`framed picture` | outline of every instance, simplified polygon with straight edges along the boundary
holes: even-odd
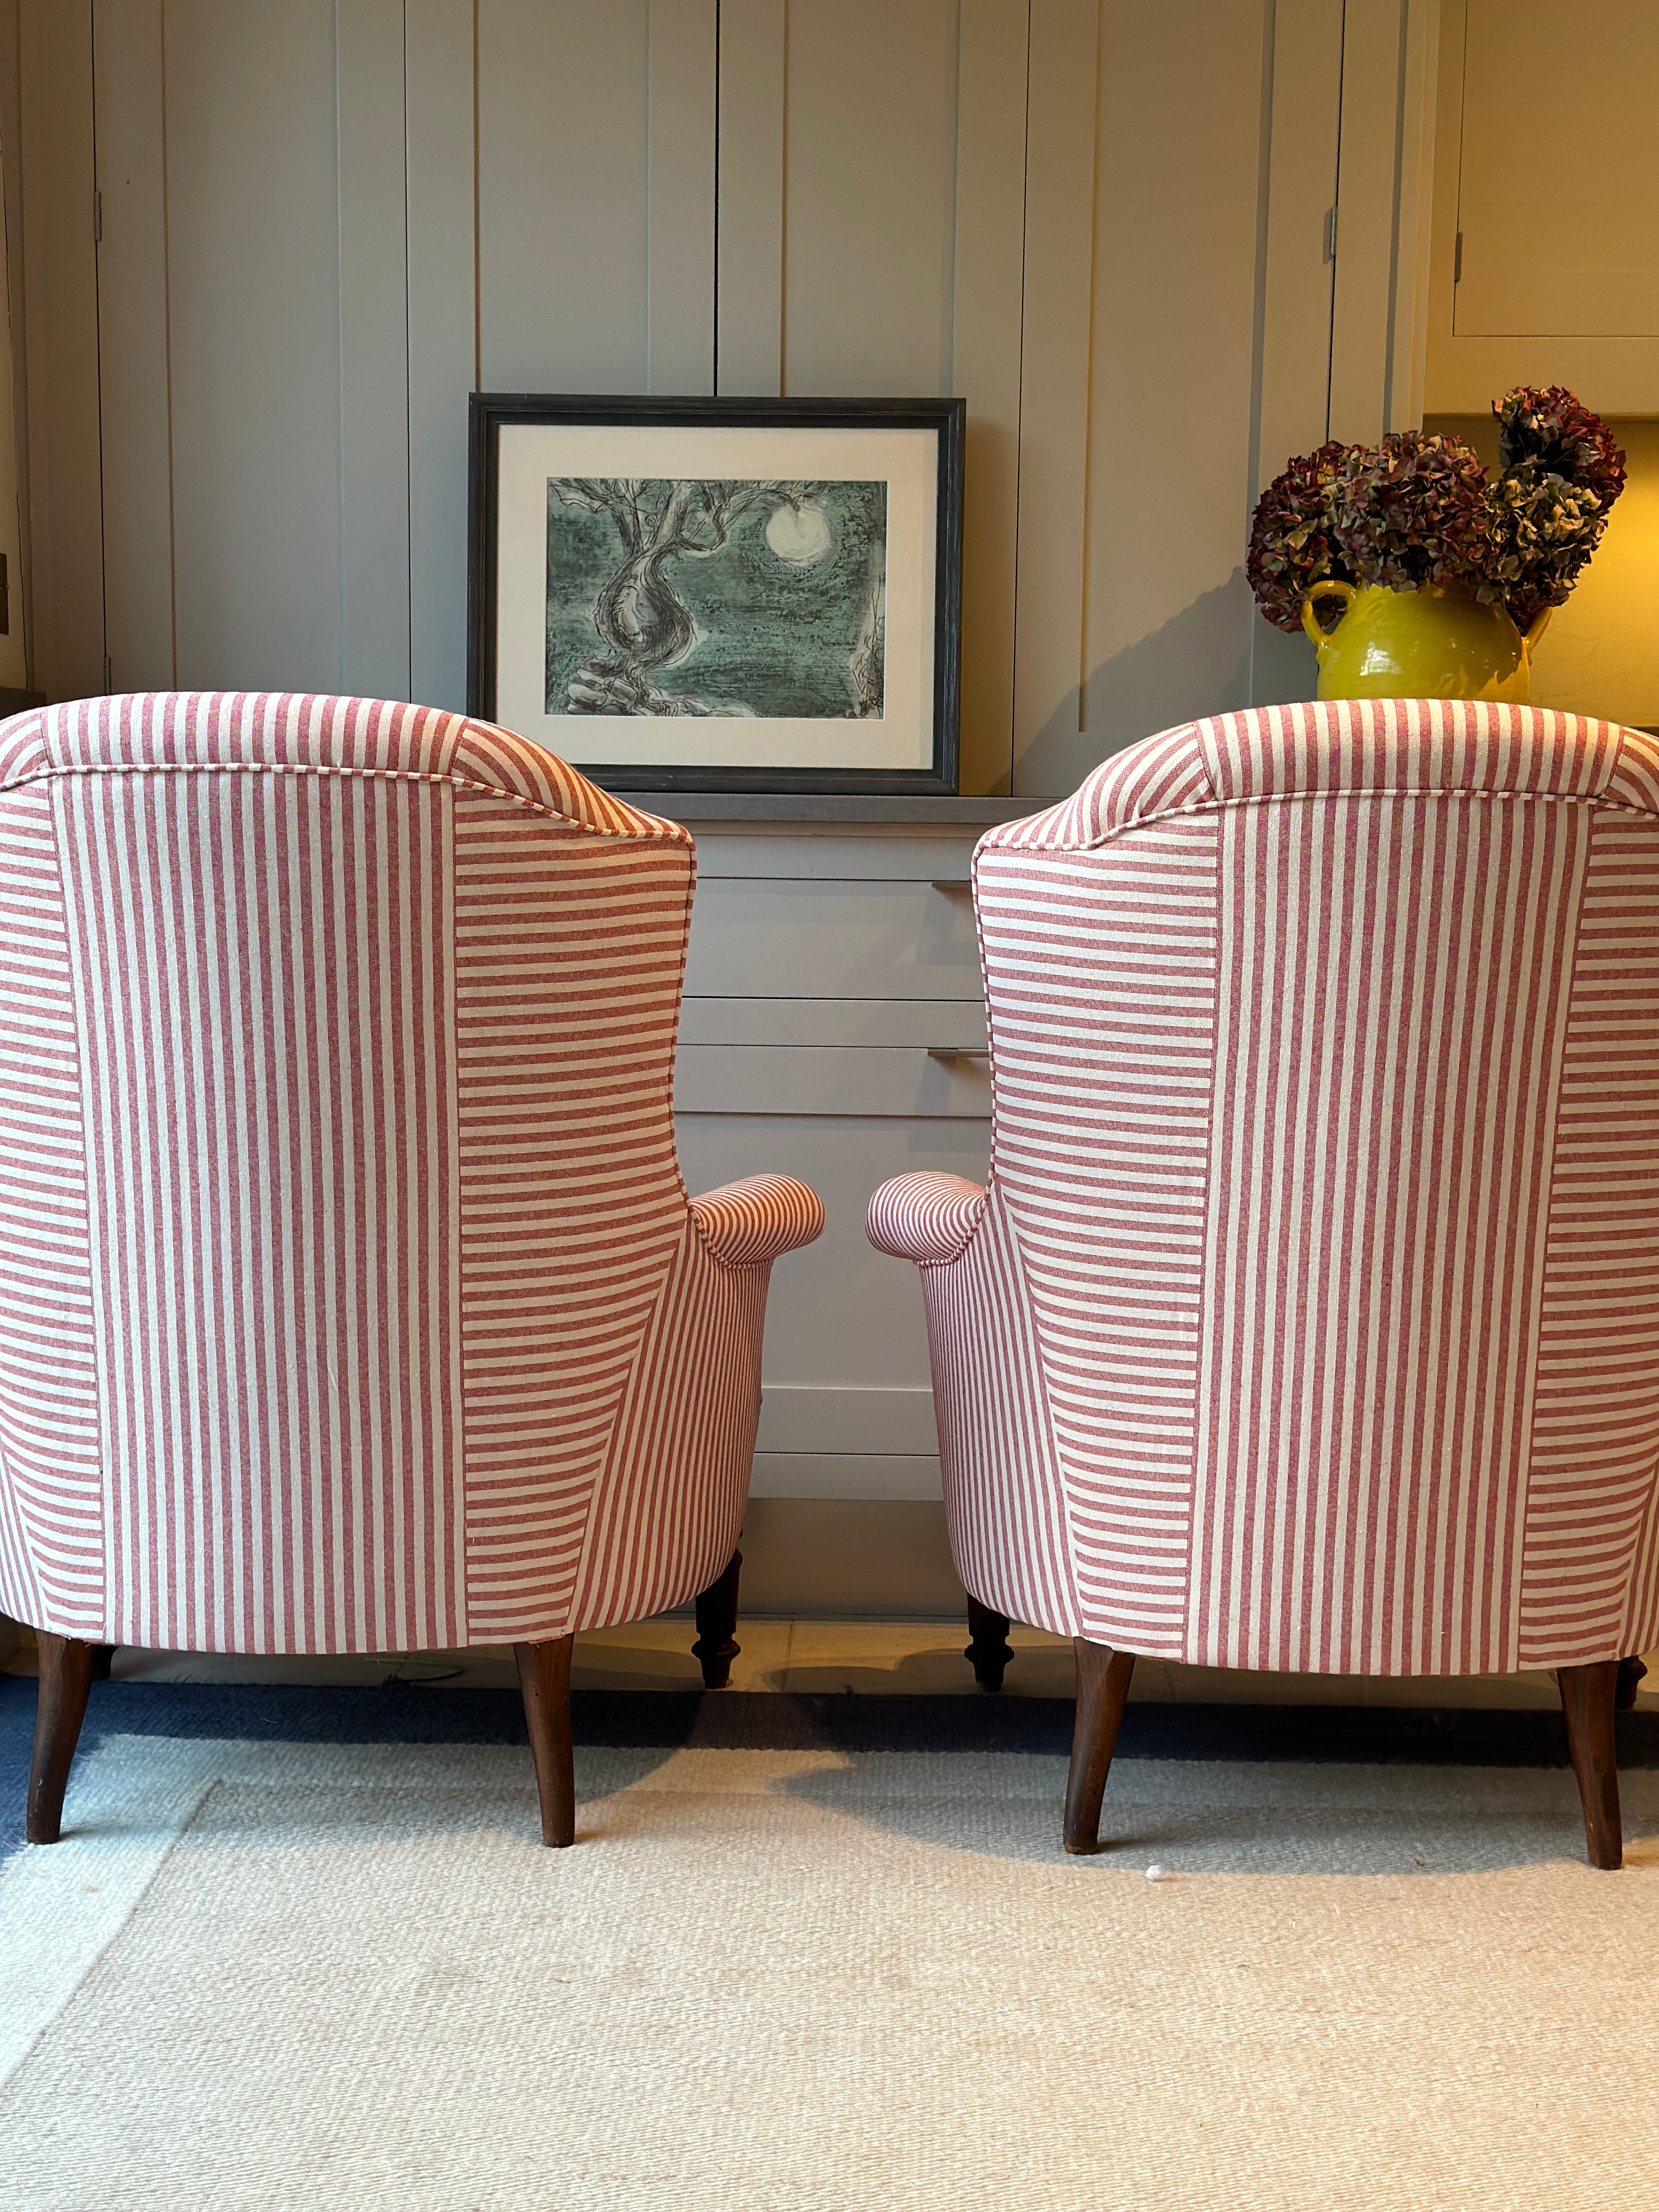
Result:
[[[468,710],[536,739],[602,784],[638,791],[956,793],[964,403],[958,399],[712,399],[475,394],[471,397]]]

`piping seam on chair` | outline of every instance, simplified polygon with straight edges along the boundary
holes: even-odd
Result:
[[[1280,803],[1374,799],[1504,800],[1572,804],[1601,807],[1659,823],[1659,811],[1606,798],[1601,794],[1524,790],[1475,790],[1451,787],[1339,787],[1290,792],[1250,794],[1231,799],[1207,799],[1169,809],[1106,830],[1085,843],[1075,845],[1000,846],[990,848],[998,860],[1016,855],[1094,852],[1133,832],[1190,816]]]
[[[508,790],[447,772],[353,768],[330,763],[116,763],[51,765],[0,787],[0,796],[60,777],[111,775],[256,774],[337,776],[343,779],[398,781],[439,785],[514,803],[532,812],[594,836],[672,842],[690,842],[672,835],[677,825],[663,824],[659,830],[617,830],[586,823],[546,803]]]

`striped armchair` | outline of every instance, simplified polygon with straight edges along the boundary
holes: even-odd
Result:
[[[1110,759],[1067,802],[983,838],[974,878],[990,1019],[996,1120],[987,1189],[945,1175],[907,1175],[875,1194],[871,1237],[921,1268],[950,1525],[981,1681],[1000,1684],[1009,1617],[1078,1638],[1079,1711],[1064,1832],[1069,1850],[1094,1849],[1103,1786],[1136,1654],[1232,1668],[1396,1675],[1557,1669],[1595,1865],[1621,1859],[1613,1723],[1659,1626],[1659,744],[1639,733],[1557,714],[1459,702],[1358,701],[1256,710],[1174,729]]]
[[[696,855],[689,835],[612,799],[532,743],[460,716],[401,704],[289,696],[189,694],[98,699],[18,717],[0,728],[0,1608],[40,1632],[40,1707],[27,1833],[52,1841],[90,1679],[113,1644],[243,1653],[366,1653],[512,1642],[517,1648],[548,1843],[568,1843],[574,1820],[568,1692],[572,1634],[701,1599],[699,1655],[713,1683],[729,1669],[770,1261],[819,1233],[823,1208],[804,1185],[769,1176],[688,1200],[677,1164],[670,1091]]]

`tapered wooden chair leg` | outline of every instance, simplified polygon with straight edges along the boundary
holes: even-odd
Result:
[[[85,1714],[93,1674],[94,1647],[88,1643],[38,1631],[39,1670],[37,1721],[26,1812],[26,1839],[31,1844],[50,1844],[60,1839],[63,1803],[70,1768]]]
[[[514,1646],[538,1786],[544,1844],[558,1848],[573,1844],[574,1833],[574,1780],[569,1694],[574,1636]]]
[[[988,1691],[996,1692],[1001,1689],[1006,1666],[1013,1655],[1008,1641],[1009,1619],[968,1595],[967,1609],[970,1640],[963,1655],[971,1662],[978,1685]]]
[[[741,1650],[734,1637],[738,1616],[742,1552],[737,1550],[719,1578],[696,1599],[696,1620],[698,1634],[691,1652],[701,1664],[705,1687],[714,1689],[729,1686],[732,1662]]]
[[[1064,1818],[1064,1844],[1068,1852],[1085,1855],[1097,1850],[1102,1802],[1135,1662],[1134,1656],[1080,1638],[1074,1638],[1077,1674],[1076,1712]]]
[[[1616,1869],[1622,1865],[1622,1829],[1616,1765],[1614,1713],[1621,1662],[1615,1660],[1559,1668],[1558,1681],[1566,1724],[1569,1748],[1583,1805],[1589,1863],[1599,1869]]]

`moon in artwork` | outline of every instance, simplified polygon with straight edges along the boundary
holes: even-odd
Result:
[[[791,565],[807,566],[821,559],[832,545],[832,533],[829,519],[822,508],[808,503],[798,510],[786,504],[778,506],[767,522],[765,534],[769,547],[777,557]]]

